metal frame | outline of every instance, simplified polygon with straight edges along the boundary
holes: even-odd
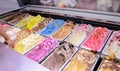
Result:
[[[105,20],[109,21],[120,22],[120,14],[119,13],[105,12],[97,11],[87,10],[79,9],[65,8],[51,7],[47,6],[33,5],[29,5],[31,6],[27,7],[27,10],[34,10],[46,12],[49,12],[61,14],[66,14],[72,16],[76,16],[85,17],[99,19]]]

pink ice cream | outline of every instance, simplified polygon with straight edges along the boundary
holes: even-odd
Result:
[[[14,26],[11,26],[3,22],[0,22],[0,25],[5,29],[3,30],[7,31],[14,28],[12,27]]]
[[[97,28],[96,28],[88,38],[83,44],[83,46],[84,46],[93,50],[97,50],[96,51],[100,50],[100,49],[105,42],[105,41],[109,35],[110,33],[109,29],[100,27],[99,27]]]
[[[9,25],[5,24],[1,24],[3,28],[7,28]]]
[[[27,57],[32,59],[33,60],[37,62],[40,61],[46,56],[54,49],[55,49],[56,45],[57,47],[58,41],[56,39],[52,38],[46,38],[44,41],[39,44],[39,46],[38,46],[27,54]]]
[[[81,24],[77,29],[77,30],[81,30],[86,32],[86,34],[90,34],[89,33],[93,27],[92,26],[88,24],[89,25],[85,24]]]

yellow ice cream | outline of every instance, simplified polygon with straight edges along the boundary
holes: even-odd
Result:
[[[18,27],[23,27],[27,25],[30,21],[33,17],[34,19],[34,16],[30,16],[26,18],[19,22],[21,23],[17,24]]]
[[[64,71],[86,71],[86,66],[85,62],[82,61],[77,59],[75,59],[71,61],[70,64]]]
[[[26,38],[22,40],[17,43],[14,49],[15,50],[21,53],[22,54],[23,54],[30,50],[34,47],[44,39],[44,37],[39,35],[40,34],[32,34]]]
[[[41,22],[45,19],[39,15],[37,15],[37,16],[31,19],[29,23],[28,23],[26,28],[30,30],[35,27]]]

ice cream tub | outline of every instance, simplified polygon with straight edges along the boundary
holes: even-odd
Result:
[[[65,22],[67,21],[56,19],[54,20],[50,23],[38,33],[44,36],[48,36],[46,37],[51,36],[56,32],[63,26],[67,23]]]
[[[37,45],[43,40],[44,40],[44,37],[38,34],[32,34],[30,35],[26,38],[25,38],[17,43],[14,49],[15,50],[22,54],[24,54],[33,48]]]
[[[72,53],[72,57],[71,55],[70,57],[65,63],[59,70],[59,71],[63,71],[62,70],[67,64],[70,60],[76,53],[78,50],[77,46],[76,48],[75,46],[75,50],[73,54]]]
[[[75,50],[71,53],[67,54],[66,53],[70,51],[68,50],[65,51],[67,52],[62,52],[62,50],[64,49],[60,50],[61,48],[64,48],[64,46],[60,48],[60,49],[59,48],[59,46],[47,57],[41,64],[52,71],[61,71],[63,68],[72,57],[77,51],[79,49],[75,47],[73,49]],[[59,49],[59,51],[57,51],[58,49]],[[67,46],[66,43],[65,45]],[[55,52],[56,50],[57,52]],[[57,53],[58,53],[58,54],[57,55]]]
[[[44,60],[42,59],[44,59],[57,47],[59,42],[55,39],[53,38],[47,38],[44,40],[40,43],[38,43],[40,44],[31,51],[27,54],[26,55],[27,57],[37,62],[42,63],[40,62]]]
[[[22,28],[26,27],[29,22],[30,24],[30,21],[36,16],[33,16],[29,15],[29,16],[23,19],[17,24],[14,26],[21,28]]]
[[[86,71],[86,69],[88,69],[88,67],[84,69],[83,67],[84,67],[84,65],[81,66],[77,66],[83,63],[82,63],[79,64],[80,60],[77,60],[75,58],[79,52],[80,49],[79,49],[78,52],[74,55],[74,57],[69,61],[69,63],[62,69],[62,71],[79,71],[79,69],[81,69],[80,71]],[[89,66],[90,68],[89,68],[90,70],[87,70],[87,71],[93,71],[94,70],[94,68],[97,63],[99,59],[99,55],[98,54],[96,55],[95,60],[94,62],[92,63],[92,65],[90,63],[91,67]],[[71,65],[74,64],[75,62],[76,61],[78,64],[75,64],[75,65]],[[69,67],[70,65],[75,68],[73,69],[71,67]],[[72,69],[67,69],[68,67]],[[81,48],[82,50],[85,50]],[[72,61],[74,61],[74,63]],[[88,65],[88,64],[85,64]],[[87,50],[87,51],[89,51]],[[78,58],[79,59],[79,58]],[[82,59],[82,58],[81,58]],[[78,61],[78,62],[77,61]],[[89,62],[88,62],[89,63]],[[83,68],[83,69],[82,68]]]
[[[66,38],[65,41],[72,43],[74,46],[78,47],[80,45],[84,42],[85,39],[87,38],[87,36],[89,36],[90,33],[94,30],[94,27],[92,27],[91,25],[81,24],[81,25],[76,27],[76,29],[72,32],[72,34],[69,35],[69,37]],[[84,37],[83,35],[85,35]],[[76,35],[76,38],[75,35]],[[83,34],[83,35],[82,35]],[[72,39],[73,39],[73,40]],[[72,41],[71,41],[72,40]],[[73,42],[74,41],[74,42]]]
[[[62,41],[66,39],[72,32],[70,32],[62,39],[55,38],[59,41]],[[56,37],[50,36],[54,38]],[[55,34],[54,32],[53,36]]]
[[[101,27],[98,27],[94,29],[94,31],[86,39],[81,45],[81,47],[87,49],[87,50],[93,50],[94,51],[100,52],[108,40],[108,39],[110,36],[112,32],[112,31],[106,28],[101,28]],[[99,42],[102,41],[102,43],[100,44],[100,46],[98,47],[99,43],[97,43],[95,41],[92,40],[92,41],[90,40],[90,38],[93,38],[93,37],[90,36],[95,36],[95,37],[99,37],[99,35],[96,36],[96,35],[94,35],[95,32],[98,28],[104,30],[104,29],[107,30],[107,35],[106,35],[103,33],[104,35],[101,34],[102,36],[100,36],[101,37],[103,38],[103,40],[101,40],[101,38],[98,38],[98,39],[94,38],[95,40],[97,40],[97,42],[99,41]],[[84,45],[88,41],[89,38],[90,43],[89,44],[90,46],[93,46],[94,48],[88,47]],[[96,47],[94,45],[98,44]],[[98,33],[101,33],[97,31]],[[100,30],[101,31],[101,30]],[[105,37],[104,36],[105,36]],[[104,37],[104,38],[103,38]],[[94,43],[94,44],[93,44]],[[96,48],[97,47],[97,48]]]
[[[47,54],[46,53],[45,57],[42,58],[37,62],[41,63],[48,57],[51,55],[58,45],[57,43],[56,47]]]
[[[60,67],[58,71],[62,71],[62,70],[66,65],[69,61],[74,55],[77,51],[79,49],[75,47],[75,51],[74,52],[66,62]],[[53,55],[53,51],[52,53],[40,64],[44,64],[45,61]]]
[[[8,15],[7,15],[1,19],[0,20],[3,21],[9,22],[10,21],[14,19],[15,17],[16,19],[16,15],[17,16],[21,13],[13,13],[15,14],[10,15],[12,14]]]
[[[46,18],[41,22],[37,25],[37,26],[32,29],[32,31],[39,33],[42,29],[46,27],[50,22],[52,22],[53,19],[51,18]]]
[[[54,33],[52,37],[53,37],[59,40],[60,41],[64,40],[65,38],[69,36],[69,34],[71,34],[74,29],[75,29],[77,25],[70,21],[68,22],[55,33]]]
[[[110,60],[102,59],[102,60],[97,70],[98,71],[119,71],[120,67],[120,61],[116,60]]]
[[[14,26],[9,23],[5,21],[0,20],[0,24],[1,24],[3,28],[5,28],[9,26]]]
[[[110,55],[114,54],[117,59],[120,59],[120,31],[113,31],[113,32],[105,47],[102,52],[102,54],[109,55]]]
[[[22,20],[28,17],[30,15],[27,13],[22,13],[24,14],[17,15],[15,19],[14,17],[11,21],[8,22],[9,24],[14,26],[15,25],[17,24]]]

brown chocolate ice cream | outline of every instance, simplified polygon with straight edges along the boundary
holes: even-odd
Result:
[[[68,60],[75,50],[73,45],[67,42],[63,42],[61,43],[60,43],[58,47],[54,50],[53,54],[49,57],[48,56],[48,60],[47,58],[43,63],[43,67],[44,66],[51,70],[52,71],[57,71],[63,66],[61,65],[65,65],[63,64]]]

